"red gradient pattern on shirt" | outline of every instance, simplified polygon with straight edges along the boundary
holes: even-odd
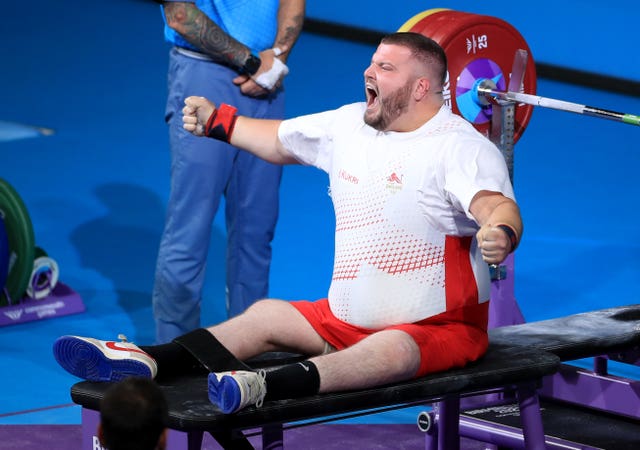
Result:
[[[444,263],[444,248],[428,242],[424,239],[408,232],[397,224],[403,221],[395,216],[394,221],[385,216],[385,207],[395,194],[385,189],[388,183],[389,173],[393,173],[398,179],[402,167],[387,173],[378,173],[376,180],[364,185],[360,183],[359,195],[350,195],[347,190],[338,198],[333,198],[336,215],[336,238],[341,244],[337,246],[333,276],[333,280],[347,280],[359,278],[363,265],[367,264],[391,275],[402,274],[418,271],[427,267]],[[439,276],[430,283],[443,284]],[[402,210],[409,217],[416,212]]]

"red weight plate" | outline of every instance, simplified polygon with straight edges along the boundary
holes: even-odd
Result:
[[[502,85],[506,86],[517,50],[522,49],[528,52],[527,65],[521,91],[531,95],[536,93],[536,80],[535,65],[529,48],[525,40],[515,28],[503,20],[494,17],[449,10],[438,10],[415,20],[409,31],[418,32],[433,39],[441,45],[447,54],[449,73],[449,85],[445,92],[445,99],[451,106],[453,111],[466,117],[482,133],[488,137],[490,130],[490,110],[485,110],[476,115],[468,95],[464,95],[469,89],[470,77],[504,78]],[[531,117],[533,106],[520,104],[516,106],[515,119],[514,141],[518,140],[524,131]],[[458,86],[461,80],[463,85]]]
[[[446,40],[451,32],[450,30],[456,27],[456,24],[464,17],[471,14],[459,11],[443,9],[444,10],[428,10],[433,12],[424,16],[421,20],[417,21],[413,27],[409,31],[420,33],[433,39],[441,45],[443,40]]]
[[[420,26],[418,24],[422,21],[428,16],[438,12],[445,11],[450,11],[446,8],[434,8],[422,12],[414,16],[405,22],[397,31],[402,32],[406,32],[411,31],[419,33],[419,31],[415,28]]]

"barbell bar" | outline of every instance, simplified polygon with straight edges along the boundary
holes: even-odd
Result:
[[[479,82],[477,86],[477,101],[484,105],[491,104],[486,97],[492,97],[502,101],[520,103],[580,114],[594,117],[612,120],[628,124],[640,126],[640,116],[636,115],[608,110],[586,105],[540,96],[517,92],[496,90],[496,85],[491,79],[484,79]]]

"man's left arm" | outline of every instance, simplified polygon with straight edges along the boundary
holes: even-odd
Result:
[[[522,236],[523,228],[519,207],[513,200],[497,192],[481,191],[475,195],[470,204],[469,210],[481,227],[476,236],[484,261],[490,264],[499,264],[516,248]]]
[[[277,31],[273,48],[262,51],[259,55],[262,63],[257,73],[250,77],[246,75],[240,75],[234,79],[234,84],[240,85],[243,92],[259,86],[270,91],[279,88],[288,72],[288,68],[285,64],[291,51],[301,32],[304,20],[305,8],[305,0],[280,0],[277,18]]]
[[[278,57],[284,62],[286,62],[291,51],[299,36],[303,26],[305,13],[305,0],[280,0],[278,15],[278,29],[274,46],[281,49],[282,53]]]

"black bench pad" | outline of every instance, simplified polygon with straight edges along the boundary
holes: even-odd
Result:
[[[629,305],[576,314],[553,319],[496,328],[489,331],[490,341],[497,344],[516,345],[535,348],[554,353],[564,361],[572,360],[602,355],[630,349],[640,345],[640,305]]]
[[[207,379],[203,374],[158,382],[169,400],[170,428],[182,431],[198,430],[211,432],[246,429],[356,412],[372,409],[435,402],[449,395],[464,395],[486,390],[540,380],[544,376],[555,372],[561,363],[557,356],[539,350],[496,344],[491,344],[487,353],[483,358],[463,368],[430,375],[417,379],[392,385],[360,390],[326,394],[290,400],[265,402],[261,408],[250,407],[231,415],[221,413],[207,398]],[[99,410],[99,402],[110,383],[82,381],[72,386],[71,397],[75,403],[92,410]]]

